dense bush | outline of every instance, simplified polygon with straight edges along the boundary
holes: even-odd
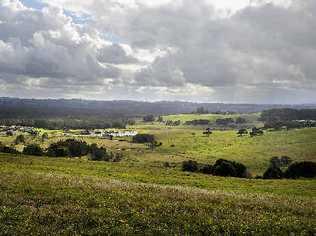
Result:
[[[251,137],[255,136],[262,135],[264,134],[263,130],[262,130],[259,128],[253,127],[250,133],[249,133]]]
[[[201,164],[191,160],[182,162],[182,169],[183,171],[194,172],[199,172],[205,174],[211,174],[219,176],[225,176],[245,178],[250,178],[251,176],[246,167],[242,164],[237,162],[225,160],[224,159],[220,159],[216,161],[216,162],[213,166],[208,164]]]
[[[316,177],[316,164],[315,162],[305,161],[303,162],[296,162],[290,165],[286,171],[285,173],[285,177],[288,178],[300,178],[298,177],[312,178]]]
[[[19,154],[20,152],[15,149],[15,148],[3,145],[4,144],[0,143],[0,152],[4,153],[13,154]]]
[[[25,139],[24,135],[20,134],[22,135],[18,135],[15,140],[14,143],[17,145],[23,143],[25,143]]]
[[[215,121],[217,125],[226,126],[234,123],[234,120],[231,118],[225,118],[221,119],[218,119]]]
[[[29,144],[31,145],[27,145],[23,150],[23,154],[28,155],[39,156],[43,156],[44,152],[42,148],[39,145],[35,144]]]
[[[13,136],[14,134],[14,132],[10,130],[9,130],[7,131],[6,132],[6,136]]]
[[[163,118],[164,117],[160,116],[157,118],[157,122],[163,123],[161,122],[163,122]]]
[[[72,157],[78,157],[83,156],[88,154],[89,150],[89,146],[85,141],[81,141],[75,140],[69,139],[71,140],[66,140],[66,145],[68,145],[69,153]]]
[[[112,154],[114,153],[108,151],[104,148],[102,147],[98,147],[97,144],[88,145],[86,142],[72,139],[67,139],[69,140],[61,141],[57,142],[50,145],[47,150],[47,155],[51,157],[79,157],[84,156],[90,154],[89,159],[93,161],[109,161],[118,162],[122,160],[123,156],[121,153]]]
[[[133,142],[136,143],[153,143],[155,142],[155,138],[154,135],[148,134],[138,134],[133,137]]]
[[[280,161],[280,162],[282,166],[287,166],[292,163],[292,161],[290,157],[286,156],[281,156]]]
[[[42,141],[43,143],[44,141],[49,139],[48,133],[43,133],[41,137]]]
[[[178,126],[182,123],[181,122],[180,120],[175,121],[169,120],[167,120],[165,124],[167,125],[165,126]]]
[[[235,177],[246,178],[249,174],[246,166],[240,163],[233,161],[223,160],[225,159],[220,159],[218,160],[217,160],[213,167],[213,173],[214,175],[223,176],[228,176]]]
[[[247,122],[247,120],[245,118],[241,117],[237,117],[235,121],[237,125],[238,124],[243,124]]]
[[[215,164],[213,167],[213,174],[219,176],[228,176],[235,177],[237,176],[237,172],[235,167],[234,167],[232,163],[226,161],[219,164]]]
[[[196,161],[188,160],[189,161],[184,161],[182,164],[182,170],[184,171],[193,172],[197,172],[199,170],[198,163]]]
[[[56,143],[51,144],[48,148],[47,154],[50,156],[57,157],[63,157],[68,156],[75,157],[79,157],[87,155],[89,153],[90,149],[89,145],[84,141],[81,141],[73,139],[68,139],[64,141],[60,141]]]
[[[283,174],[282,170],[278,167],[274,166],[272,166],[268,168],[263,175],[263,179],[279,179],[283,178]]]
[[[246,129],[239,129],[237,133],[238,137],[239,136],[247,135],[248,134],[248,130]]]
[[[290,157],[284,156],[280,157],[282,158],[276,157],[272,157],[270,160],[270,166],[273,167],[278,167],[276,168],[284,167],[288,166],[292,161]]]
[[[213,166],[211,165],[205,164],[200,167],[200,172],[204,174],[212,174],[213,172]]]
[[[143,121],[146,122],[154,122],[155,120],[155,116],[153,115],[147,115],[143,117]]]
[[[90,147],[91,154],[90,155],[90,159],[94,161],[109,161],[112,157],[112,153],[109,154],[105,148],[101,147],[102,148],[97,147],[97,145],[96,144],[92,144]]]
[[[67,147],[63,146],[62,146],[58,143],[54,143],[50,145],[47,150],[47,155],[51,157],[65,157],[69,156],[69,151]]]

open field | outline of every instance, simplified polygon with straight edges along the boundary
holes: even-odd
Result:
[[[93,163],[89,161],[62,159],[22,157],[14,157],[1,154],[0,197],[1,206],[0,211],[0,226],[1,232],[9,234],[18,233],[28,234],[32,233],[49,234],[86,233],[90,234],[105,233],[132,234],[138,233],[157,234],[209,234],[213,233],[240,234],[246,233],[259,234],[273,233],[286,234],[294,233],[304,235],[315,233],[316,204],[315,200],[316,190],[314,180],[249,180],[243,179],[214,177],[196,174],[188,174],[175,169],[167,169],[160,166],[147,166],[136,163]]]
[[[181,170],[182,161],[191,159],[206,164],[212,164],[219,158],[238,161],[245,164],[254,176],[262,174],[268,166],[270,157],[286,155],[297,161],[305,160],[316,161],[316,128],[285,131],[265,132],[264,136],[250,137],[238,137],[235,130],[215,131],[208,137],[204,135],[201,127],[180,126],[176,127],[167,127],[156,123],[139,125],[128,127],[142,133],[154,134],[162,146],[150,150],[146,145],[132,143],[130,138],[117,138],[110,140],[92,137],[74,136],[74,138],[97,144],[115,152],[123,152],[123,160],[117,163],[88,161],[86,157],[69,159],[64,158],[33,157],[21,155],[0,154],[0,233],[5,234],[68,234],[72,233],[91,234],[109,233],[114,234],[172,234],[176,235],[193,234],[273,234],[286,235],[291,233],[303,235],[312,235],[316,233],[316,179],[275,180],[227,178],[195,173],[188,173]],[[49,144],[73,136],[64,136],[62,131],[40,130],[49,134],[49,140],[43,142],[39,137],[26,136],[26,143],[37,143],[46,148]],[[15,138],[2,136],[0,142],[11,146]],[[22,150],[24,145],[16,145],[17,149]]]
[[[247,165],[250,170],[253,174],[262,174],[269,164],[269,159],[274,156],[289,156],[291,159],[299,161],[306,160],[314,161],[316,153],[316,128],[304,129],[297,129],[286,131],[275,131],[267,132],[262,136],[252,137],[248,136],[238,137],[235,130],[221,131],[215,131],[208,137],[203,134],[203,128],[185,127],[171,127],[152,125],[147,125],[147,127],[137,126],[137,132],[154,134],[158,141],[162,142],[162,146],[156,148],[152,151],[145,145],[132,143],[130,138],[116,138],[113,140],[102,139],[94,137],[82,136],[64,136],[62,131],[46,131],[42,130],[41,132],[48,132],[50,138],[48,141],[42,142],[40,137],[36,137],[26,136],[26,144],[35,143],[40,144],[43,148],[47,148],[49,144],[62,139],[74,138],[86,141],[91,144],[96,143],[115,152],[123,152],[126,162],[132,161],[152,164],[160,164],[166,162],[177,164],[185,160],[192,159],[204,163],[213,164],[217,159],[222,158],[241,162]],[[0,137],[0,142],[10,146],[14,142],[15,136],[11,137]],[[18,145],[15,147],[21,151],[24,145]]]
[[[170,120],[175,121],[179,120],[182,122],[201,119],[209,120],[210,122],[214,122],[217,120],[215,119],[231,118],[235,119],[239,117],[245,118],[247,121],[252,122],[256,122],[260,115],[260,113],[251,113],[249,114],[230,114],[226,115],[220,114],[183,114],[171,115],[163,116],[163,119],[166,120]]]

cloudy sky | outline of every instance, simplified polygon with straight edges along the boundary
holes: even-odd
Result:
[[[104,100],[117,99],[124,99],[154,101],[159,100],[181,100],[203,102],[266,103],[316,103],[316,0],[311,0],[0,0],[0,96],[32,98],[78,98]]]

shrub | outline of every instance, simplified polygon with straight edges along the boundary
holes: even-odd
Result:
[[[270,166],[272,167],[276,167],[278,168],[287,166],[292,162],[291,158],[286,156],[282,156],[281,158],[277,157],[272,157],[270,160]]]
[[[25,143],[25,139],[24,135],[20,134],[22,135],[18,135],[16,138],[14,143],[17,145],[21,143]]]
[[[94,161],[109,161],[111,158],[110,154],[109,156],[105,148],[101,147],[102,148],[97,147],[97,145],[96,144],[92,144],[90,148],[91,152],[90,159]]]
[[[263,179],[279,179],[283,178],[283,174],[282,170],[278,167],[274,166],[272,166],[268,168],[263,175]]]
[[[213,174],[219,176],[229,176],[233,177],[237,176],[237,172],[235,168],[232,163],[226,161],[219,164],[215,164],[213,168]]]
[[[287,166],[292,163],[292,159],[290,157],[286,156],[282,156],[280,159],[280,161],[282,166]]]
[[[171,166],[169,162],[164,162],[163,165],[163,167],[168,168],[172,167]]]
[[[188,161],[184,161],[182,164],[182,170],[184,171],[193,172],[197,172],[199,170],[198,165],[199,164],[195,161],[190,160]]]
[[[262,135],[264,134],[263,130],[262,130],[259,128],[253,127],[250,133],[249,133],[251,137],[255,136]]]
[[[4,153],[13,154],[19,154],[20,152],[15,149],[16,148],[6,146],[1,143],[0,144],[0,152]]]
[[[163,123],[161,122],[163,122],[163,118],[164,117],[160,116],[157,118],[157,122]]]
[[[155,119],[154,115],[147,115],[143,117],[143,121],[146,122],[154,122],[155,120]]]
[[[48,154],[49,156],[58,157],[63,157],[67,156],[76,157],[76,156],[80,157],[88,154],[90,150],[89,146],[85,141],[81,141],[73,139],[68,139],[64,141],[60,141],[56,143],[51,144],[48,149]]]
[[[44,142],[44,141],[49,139],[49,137],[47,133],[43,133],[41,137],[42,138],[42,142]]]
[[[231,118],[225,118],[221,119],[218,119],[215,121],[216,125],[225,126],[229,125],[230,124],[234,123],[234,120]]]
[[[277,168],[281,167],[280,159],[279,158],[275,156],[276,157],[272,157],[270,160],[270,166],[272,167],[276,167]]]
[[[213,166],[212,165],[204,164],[206,165],[202,165],[200,169],[200,172],[206,174],[212,174],[213,172]]]
[[[235,124],[243,124],[247,122],[247,120],[245,118],[241,117],[237,117],[235,122],[237,123]]]
[[[31,144],[24,147],[23,152],[23,154],[28,155],[38,156],[42,156],[44,153],[42,149],[39,145],[35,144]]]
[[[154,135],[148,134],[138,134],[133,137],[133,142],[136,143],[154,143],[155,139]]]
[[[80,157],[88,154],[89,150],[89,145],[84,141],[80,141],[72,139],[69,139],[65,141],[65,143],[68,147],[69,152],[70,156],[75,157],[77,156]]]
[[[230,161],[222,159],[219,159],[219,161],[218,159],[213,167],[213,173],[214,175],[223,176],[227,176],[236,177],[245,178],[251,174],[247,171],[247,167],[244,165],[240,163],[234,161]]]
[[[169,120],[167,120],[165,124],[167,125],[165,126],[178,126],[182,123],[181,122],[180,120],[175,121]]]
[[[298,177],[312,178],[316,177],[316,164],[315,162],[305,161],[303,162],[296,162],[290,165],[286,171],[285,173],[285,177],[288,178],[300,178]]]
[[[47,150],[47,155],[51,157],[65,157],[69,156],[69,151],[67,147],[59,146],[58,144],[54,143],[55,144],[51,144]]]
[[[6,130],[6,135],[9,136],[13,136],[14,134],[14,132],[10,130],[8,130],[7,132]]]
[[[249,133],[248,132],[247,129],[239,129],[237,133],[239,137],[240,136],[243,136],[245,133],[245,135]]]

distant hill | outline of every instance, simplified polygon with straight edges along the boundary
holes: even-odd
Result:
[[[131,117],[142,116],[146,114],[162,115],[184,113],[190,113],[202,107],[212,113],[219,112],[230,112],[243,113],[260,112],[264,110],[278,108],[286,108],[303,109],[316,108],[316,105],[285,105],[241,104],[204,103],[199,103],[172,101],[151,102],[129,101],[98,101],[74,99],[23,99],[2,97],[0,100],[0,119],[9,119],[13,118],[24,119],[39,119],[46,118],[69,117],[105,117],[110,118],[121,117]]]

